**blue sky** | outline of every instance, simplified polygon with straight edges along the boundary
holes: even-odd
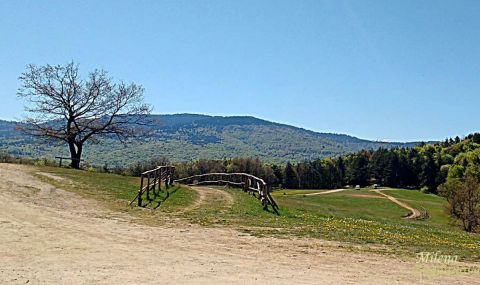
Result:
[[[249,115],[319,131],[351,134],[362,138],[396,141],[442,139],[446,137],[480,131],[480,1],[366,1],[258,1],[15,1],[0,1],[0,119],[21,119],[23,110],[22,103],[14,96],[19,85],[18,77],[27,64],[63,64],[72,60],[78,62],[83,73],[98,67],[108,70],[113,77],[142,84],[145,88],[146,101],[154,106],[154,113],[197,113],[217,115]]]

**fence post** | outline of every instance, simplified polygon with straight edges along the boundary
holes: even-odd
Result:
[[[157,172],[158,176],[157,177],[158,185],[158,189],[159,193],[160,193],[162,189],[161,190],[162,181],[161,174],[161,170],[160,168]]]
[[[164,172],[165,174],[165,186],[167,190],[169,187],[169,183],[170,171],[168,170],[171,170],[167,167]]]
[[[146,197],[148,201],[149,199],[150,183],[151,183],[150,181],[150,177],[151,175],[152,174],[148,173],[147,176]]]
[[[137,202],[138,201],[137,205],[141,207],[142,205],[142,194],[144,181],[144,177],[142,173],[141,178],[141,182],[138,198]]]

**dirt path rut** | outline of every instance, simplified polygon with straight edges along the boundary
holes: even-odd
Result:
[[[297,195],[308,196],[324,195],[331,194],[341,192],[347,190],[345,189],[332,189],[334,190],[329,190],[318,192],[311,193],[305,194],[299,194]]]
[[[189,187],[193,190],[198,194],[197,198],[191,206],[184,208],[182,212],[186,212],[194,210],[199,208],[208,203],[219,203],[224,207],[222,208],[227,208],[233,206],[234,200],[231,194],[227,192],[222,190],[209,187],[201,186],[196,186],[194,187]]]
[[[372,191],[378,194],[383,196],[399,206],[411,212],[410,213],[408,216],[404,217],[406,219],[416,219],[421,217],[422,215],[420,211],[419,210],[412,207],[405,203],[400,201],[394,197],[391,196],[387,194],[378,189],[372,190]]]

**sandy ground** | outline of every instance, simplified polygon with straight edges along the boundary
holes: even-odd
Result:
[[[74,194],[57,189],[50,185],[39,181],[27,173],[28,168],[23,166],[0,164],[0,284],[232,284],[435,284],[478,284],[480,275],[476,273],[442,272],[435,270],[435,265],[417,264],[414,258],[396,258],[367,253],[354,253],[342,248],[340,244],[318,240],[295,239],[257,238],[224,228],[207,228],[191,225],[152,227],[134,224],[127,216],[106,211],[93,201],[82,198]]]

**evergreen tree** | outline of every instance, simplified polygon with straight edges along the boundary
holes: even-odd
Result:
[[[475,143],[480,144],[480,133],[476,133],[472,135],[472,141]]]
[[[279,183],[283,183],[284,178],[283,176],[283,172],[280,166],[273,164],[271,168],[273,172],[274,176],[275,174],[276,179]]]
[[[369,176],[368,166],[369,164],[369,153],[365,151],[352,155],[349,159],[350,159],[346,172],[347,178],[349,184],[358,185],[364,186],[368,184]]]
[[[434,158],[433,149],[428,149],[425,154],[425,158],[423,163],[421,176],[422,180],[422,186],[426,188],[429,193],[436,193],[437,191],[437,177],[438,173],[437,169],[437,165]]]
[[[342,157],[339,157],[336,159],[336,163],[335,163],[338,170],[339,176],[339,182],[338,180],[339,187],[343,186],[345,183],[345,166],[344,161]]]
[[[285,168],[284,181],[284,188],[290,189],[294,189],[299,188],[299,180],[297,176],[297,174],[292,165],[290,162],[288,162]]]
[[[395,153],[394,152],[390,152],[388,156],[387,161],[383,174],[382,184],[386,186],[393,187],[398,187],[398,169],[399,171],[398,159]]]

